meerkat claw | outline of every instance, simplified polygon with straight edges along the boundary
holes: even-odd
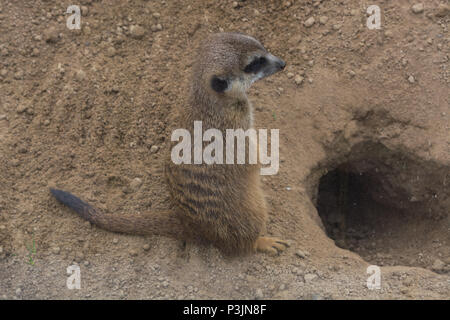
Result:
[[[279,238],[265,237],[261,237],[259,238],[258,238],[255,244],[255,249],[259,252],[267,253],[273,255],[278,255],[288,247],[289,247],[289,245],[286,241],[278,239]]]

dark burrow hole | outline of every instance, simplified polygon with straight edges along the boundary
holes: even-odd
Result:
[[[320,178],[317,199],[317,209],[328,236],[334,240],[337,246],[357,253],[369,263],[379,265],[395,265],[418,266],[433,269],[435,261],[447,260],[442,253],[443,246],[448,248],[448,228],[442,225],[444,221],[431,218],[422,210],[414,210],[395,207],[390,200],[391,194],[382,192],[379,186],[384,177],[377,175],[376,171],[362,172],[354,171],[354,165],[350,162],[342,164]],[[442,266],[440,273],[449,272],[446,268]],[[378,199],[373,199],[375,193]],[[404,199],[407,203],[410,199]]]

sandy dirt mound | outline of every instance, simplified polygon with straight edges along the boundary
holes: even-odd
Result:
[[[449,131],[450,127],[449,13],[447,1],[423,1],[424,7],[413,1],[371,1],[381,7],[381,30],[368,30],[364,1],[189,1],[111,1],[79,0],[82,10],[81,31],[66,28],[67,8],[73,1],[4,1],[0,2],[0,229],[0,299],[20,298],[211,299],[223,298],[326,299],[384,298],[411,299],[450,299],[450,187]],[[90,225],[51,198],[49,187],[55,186],[68,190],[109,213],[123,214],[165,209],[170,201],[162,173],[164,153],[179,110],[185,102],[195,45],[210,32],[239,31],[256,37],[273,53],[287,61],[286,71],[255,85],[250,91],[257,127],[280,129],[280,172],[262,179],[270,211],[268,233],[291,241],[291,247],[281,256],[255,255],[243,258],[224,258],[215,248],[187,245],[169,238],[128,236],[107,232]],[[81,290],[66,289],[67,267],[75,263],[81,267]],[[381,290],[368,290],[366,269],[371,263],[381,266]]]

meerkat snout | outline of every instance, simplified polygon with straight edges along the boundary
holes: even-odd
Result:
[[[269,53],[268,56],[268,57],[272,62],[277,69],[277,71],[280,71],[284,69],[286,65],[285,61],[284,61],[280,58],[273,55]]]
[[[225,76],[220,76],[214,75],[211,80],[211,87],[218,93],[245,93],[251,86],[255,82],[281,71],[285,68],[286,64],[282,59],[267,52],[264,53],[250,54],[246,60],[248,61],[243,68],[238,71],[238,74]]]
[[[246,90],[255,82],[262,79],[274,74],[284,69],[286,64],[283,60],[269,53],[265,53],[264,55],[259,55],[251,57],[250,61],[243,70],[248,75],[244,79],[244,81],[249,82],[246,86]]]

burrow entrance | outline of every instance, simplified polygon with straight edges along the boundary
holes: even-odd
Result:
[[[321,177],[319,181],[316,202],[317,209],[328,236],[334,240],[337,246],[355,252],[368,262],[377,265],[400,265],[424,267],[440,273],[450,272],[450,227],[448,213],[448,190],[443,192],[442,183],[449,172],[447,168],[440,168],[431,164],[420,163],[399,153],[393,153],[381,145],[375,144],[363,144],[354,149],[352,155]]]

